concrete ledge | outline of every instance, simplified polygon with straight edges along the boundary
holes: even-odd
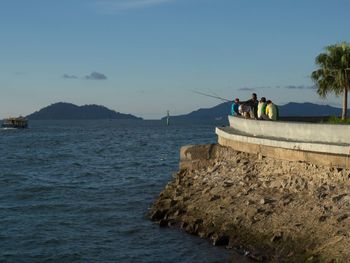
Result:
[[[303,151],[317,152],[331,154],[350,155],[350,145],[324,144],[326,143],[313,143],[293,141],[289,141],[280,139],[276,139],[263,137],[256,137],[245,135],[236,130],[229,127],[223,127],[221,128],[216,128],[216,133],[217,135],[226,139],[248,143],[268,146],[289,149]]]
[[[234,128],[234,129],[252,136],[267,136],[275,138],[280,138],[286,140],[305,142],[316,142],[330,144],[346,144],[350,145],[350,125],[339,125],[315,123],[290,122],[274,121],[267,121],[247,119],[233,116],[229,116],[230,127]]]
[[[218,142],[220,145],[229,147],[235,150],[274,158],[292,161],[304,161],[320,165],[341,167],[346,168],[350,168],[350,146],[334,145],[315,143],[293,142],[269,139],[258,137],[254,137],[238,134],[233,128],[216,128],[216,133],[218,136]]]

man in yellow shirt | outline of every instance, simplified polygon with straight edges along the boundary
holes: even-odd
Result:
[[[271,120],[276,121],[278,118],[278,109],[276,105],[271,102],[273,101],[269,100],[267,102],[266,110],[266,114],[269,118]]]

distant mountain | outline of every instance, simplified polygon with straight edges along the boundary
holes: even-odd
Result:
[[[185,121],[189,120],[196,121],[203,121],[208,120],[212,121],[215,120],[226,119],[227,115],[231,112],[231,107],[232,103],[228,102],[225,102],[211,108],[202,108],[192,112],[184,115],[172,116],[170,117],[170,121],[174,120],[179,121]]]
[[[341,116],[341,109],[339,108],[332,107],[328,105],[321,105],[310,103],[299,103],[291,102],[281,106],[279,106],[279,112],[281,117],[288,117],[293,116],[297,117],[308,116]],[[231,111],[231,107],[232,103],[228,102],[225,102],[211,108],[197,110],[185,115],[171,116],[169,121],[190,121],[210,121],[227,120],[227,115],[229,115]],[[348,115],[350,115],[350,110],[348,110]]]
[[[286,117],[291,116],[341,116],[342,109],[340,108],[333,107],[328,105],[322,105],[310,103],[299,103],[291,102],[287,104],[279,107],[280,116]],[[348,113],[350,113],[350,110],[348,110]]]
[[[70,103],[60,102],[48,106],[37,111],[25,117],[34,120],[53,120],[76,119],[84,119],[82,120],[91,119],[132,119],[136,120],[138,119],[142,119],[130,114],[123,114],[99,105],[88,105],[78,106]]]

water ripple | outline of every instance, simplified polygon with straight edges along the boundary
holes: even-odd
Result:
[[[215,142],[213,125],[175,125],[167,127],[160,122],[152,121],[137,122],[117,121],[32,121],[28,130],[0,130],[0,224],[0,262],[205,262],[246,262],[246,260],[236,256],[233,261],[231,253],[220,248],[213,247],[206,241],[172,229],[162,229],[148,220],[145,216],[150,204],[171,178],[171,173],[178,169],[178,154],[180,145]]]

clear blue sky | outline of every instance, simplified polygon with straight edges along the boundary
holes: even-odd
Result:
[[[190,89],[215,94],[227,98],[249,98],[253,90],[260,96],[266,96],[278,104],[294,101],[301,102],[308,101],[341,106],[341,98],[331,97],[324,101],[317,96],[309,76],[315,68],[314,59],[327,45],[350,40],[349,28],[350,22],[350,1],[344,0],[180,0],[0,0],[0,116],[26,115],[52,103],[63,101],[78,104],[101,104],[118,111],[153,119],[165,115],[168,108],[173,115],[185,113],[203,107],[215,106],[220,101],[194,94]]]

